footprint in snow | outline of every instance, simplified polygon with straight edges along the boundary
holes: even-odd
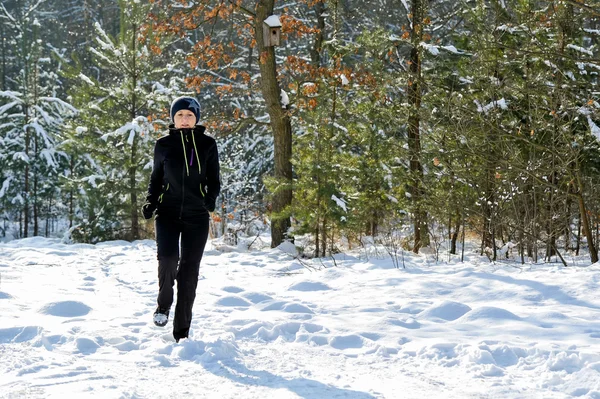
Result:
[[[81,337],[76,339],[75,344],[77,349],[79,353],[84,354],[91,354],[96,352],[100,347],[100,345],[94,339],[83,337]]]
[[[268,304],[261,309],[263,311],[273,311],[278,310],[290,313],[300,313],[315,314],[311,309],[304,305],[296,303],[291,303],[280,301]]]
[[[387,319],[387,323],[409,329],[419,329],[421,326],[421,324],[411,317],[408,317],[403,319],[401,318],[391,318]]]
[[[335,349],[341,350],[350,349],[358,349],[363,347],[364,343],[364,338],[358,335],[352,334],[353,335],[339,336],[334,336],[329,339],[329,345]]]
[[[327,291],[332,289],[327,285],[323,283],[319,282],[311,282],[307,281],[305,282],[301,282],[293,285],[287,290],[294,291],[302,291],[306,292],[319,291]]]
[[[237,296],[226,296],[216,301],[216,305],[230,307],[248,307],[252,305],[252,303],[241,297]]]
[[[40,335],[43,331],[42,327],[34,326],[26,326],[24,327],[14,327],[10,328],[0,329],[0,344],[14,343],[18,343],[30,341],[34,339]]]
[[[246,293],[242,295],[242,296],[250,301],[254,304],[256,304],[267,301],[272,300],[273,298],[267,295],[261,293],[253,292],[249,292],[251,293]]]
[[[223,287],[222,290],[226,292],[233,293],[239,293],[244,291],[245,290],[239,287],[233,286],[226,286],[228,287]]]

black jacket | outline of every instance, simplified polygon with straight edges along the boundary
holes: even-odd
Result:
[[[191,129],[176,129],[170,124],[169,135],[161,138],[156,143],[154,153],[154,163],[145,203],[151,204],[152,208],[156,208],[158,216],[176,217],[180,219],[190,219],[207,215],[207,211],[213,211],[216,199],[220,191],[220,170],[217,146],[214,139],[204,134],[205,127],[198,125]]]

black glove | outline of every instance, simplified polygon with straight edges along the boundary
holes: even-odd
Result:
[[[210,199],[205,199],[205,208],[210,212],[214,212],[215,208],[215,201]]]
[[[156,205],[148,202],[143,205],[142,210],[143,216],[146,220],[151,219],[156,208]]]

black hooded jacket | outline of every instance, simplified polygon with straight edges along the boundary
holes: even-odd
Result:
[[[170,125],[169,135],[161,138],[156,143],[154,153],[154,162],[146,199],[146,203],[151,204],[157,211],[157,216],[175,217],[179,219],[192,219],[206,216],[208,211],[213,211],[216,199],[220,191],[220,169],[216,142],[213,138],[204,134],[205,127],[198,125],[191,129],[177,129]]]

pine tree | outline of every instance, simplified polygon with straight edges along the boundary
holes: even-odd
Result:
[[[10,80],[12,89],[0,92],[5,104],[0,109],[0,136],[3,140],[4,152],[1,158],[2,166],[2,189],[0,193],[5,206],[4,217],[13,220],[19,219],[19,236],[40,235],[40,220],[46,217],[46,227],[49,218],[56,215],[53,208],[60,206],[54,200],[59,191],[57,176],[62,173],[64,157],[57,149],[57,141],[64,119],[75,111],[71,106],[57,97],[61,89],[59,80],[55,71],[59,69],[59,65],[51,60],[40,36],[41,23],[37,16],[43,15],[40,9],[43,2],[33,3],[26,2],[11,11],[3,7],[3,25],[6,30],[12,32],[12,39],[20,52],[12,55],[15,62],[20,68]],[[44,232],[49,233],[48,226]]]
[[[118,38],[113,38],[96,23],[97,34],[96,45],[90,49],[100,70],[99,79],[84,75],[76,65],[70,72],[71,77],[78,76],[80,83],[72,92],[73,101],[80,109],[78,126],[71,134],[70,154],[74,157],[71,162],[79,165],[78,174],[70,177],[84,184],[84,194],[79,199],[81,211],[79,223],[73,231],[73,239],[94,242],[99,240],[121,238],[132,240],[140,238],[143,234],[140,222],[141,197],[145,194],[150,173],[154,143],[159,134],[158,129],[165,128],[167,111],[174,92],[181,93],[181,82],[174,78],[171,82],[163,81],[166,67],[159,68],[161,61],[159,56],[150,51],[148,42],[153,38],[151,32],[141,32],[149,8],[133,2],[121,1],[121,28]],[[86,167],[82,172],[82,159]]]

